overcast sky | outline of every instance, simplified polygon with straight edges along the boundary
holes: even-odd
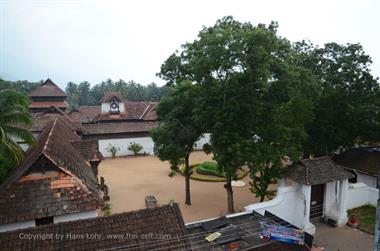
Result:
[[[165,59],[185,42],[194,40],[202,26],[210,26],[223,16],[230,15],[241,22],[262,23],[279,22],[279,34],[293,41],[308,39],[319,45],[332,41],[340,43],[361,43],[373,60],[372,71],[373,75],[380,76],[380,0],[360,0],[324,1],[291,0],[285,1],[223,0],[205,1],[156,0],[120,1],[59,0],[40,1],[0,0],[0,77],[9,80],[26,80],[37,81],[49,77],[63,88],[68,81],[78,82],[88,80],[94,85],[107,78],[133,80],[145,85],[155,81],[160,85],[165,83],[155,76]]]

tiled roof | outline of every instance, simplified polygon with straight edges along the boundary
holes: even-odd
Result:
[[[124,102],[125,110],[125,112],[117,114],[105,113],[100,113],[96,116],[94,117],[93,122],[109,121],[124,120],[139,120],[152,121],[157,120],[157,116],[155,112],[155,111],[157,104],[156,102]]]
[[[377,175],[380,170],[380,151],[376,150],[380,148],[372,147],[362,147],[360,148],[355,148],[334,156],[333,159],[336,163],[345,167],[377,176]]]
[[[139,121],[137,122],[127,122],[107,123],[85,124],[83,124],[84,131],[83,133],[84,135],[105,134],[116,134],[131,133],[144,132],[148,132],[159,125],[159,121]]]
[[[242,250],[273,251],[306,251],[310,249],[304,245],[293,245],[275,241],[264,240],[260,235],[262,230],[261,222],[266,222],[272,225],[280,225],[290,227],[289,223],[279,218],[280,222],[275,222],[273,217],[265,217],[254,211],[251,213],[242,213],[228,218],[221,221],[225,224],[216,224],[214,223],[220,219],[202,221],[201,223],[195,223],[187,225],[188,236],[193,236],[189,239],[192,247],[193,248],[188,250],[207,251]],[[211,242],[209,242],[204,238],[215,232],[222,234],[218,238]],[[207,228],[211,225],[211,229]]]
[[[116,92],[109,92],[105,93],[101,100],[101,102],[108,102],[112,100],[114,98],[115,98],[119,101],[123,101],[124,99],[120,91]]]
[[[81,106],[75,111],[70,112],[68,115],[73,121],[81,123],[86,123],[106,121],[129,120],[155,121],[158,119],[156,113],[157,102],[124,102],[125,112],[118,114],[111,114],[107,113],[101,114],[101,106]]]
[[[36,145],[27,151],[26,157],[20,166],[14,168],[10,174],[0,187],[0,224],[2,224],[48,216],[66,214],[79,212],[82,210],[94,210],[100,207],[102,203],[101,196],[96,179],[90,165],[84,156],[78,150],[73,147],[72,142],[82,140],[62,122],[60,118],[55,118],[42,132],[37,139]],[[51,178],[45,174],[52,174]],[[45,166],[47,172],[43,173]]]
[[[62,250],[125,250],[141,251],[150,250],[191,250],[186,238],[183,238],[186,232],[181,213],[177,204],[172,204],[150,209],[145,209],[112,215],[107,217],[100,217],[48,225],[16,231],[0,233],[0,245],[3,250],[47,250],[45,251]],[[51,234],[54,238],[48,239],[36,238],[35,240],[31,239],[23,239],[19,237],[21,233],[25,236],[32,236],[41,233]],[[64,238],[56,238],[56,234]]]
[[[61,108],[67,108],[69,105],[64,101],[45,101],[47,102],[41,101],[33,101],[29,107],[30,108],[48,108],[53,106]]]
[[[29,130],[32,132],[40,132],[51,122],[56,118],[60,118],[60,119],[64,124],[70,128],[70,130],[79,132],[83,130],[83,129],[80,123],[75,122],[65,113],[57,107],[51,107],[49,108],[51,109],[44,113],[31,113],[31,116],[33,120],[33,124],[31,128]]]
[[[341,180],[348,179],[353,177],[353,175],[345,170],[344,167],[337,164],[330,157],[323,157],[312,159],[304,159],[297,162],[292,165],[286,173],[285,176],[297,182],[308,185],[312,185],[323,184],[337,180]]]
[[[64,91],[57,86],[52,80],[48,79],[47,79],[43,84],[35,89],[29,93],[29,96],[33,98],[34,97],[60,97],[64,98],[67,96]]]
[[[101,113],[101,106],[81,106],[76,109],[76,110],[69,113],[68,116],[74,121],[80,123],[87,123],[92,122],[97,115]]]
[[[96,140],[82,140],[78,141],[71,142],[71,143],[74,147],[76,149],[89,161],[99,161],[103,159],[103,157],[101,153],[99,152],[98,141]]]

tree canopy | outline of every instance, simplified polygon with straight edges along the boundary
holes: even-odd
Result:
[[[157,109],[157,113],[162,122],[162,124],[156,128],[152,129],[150,134],[155,144],[155,152],[161,161],[170,161],[172,169],[177,170],[180,163],[184,163],[185,167],[184,171],[185,177],[185,187],[186,195],[185,204],[190,205],[191,203],[190,192],[190,178],[191,172],[189,164],[189,160],[190,154],[193,150],[194,143],[200,138],[202,132],[200,127],[195,122],[193,118],[193,110],[197,101],[198,93],[197,87],[188,82],[182,82],[171,88],[168,96],[162,99]]]
[[[276,182],[281,173],[283,157],[291,157],[294,161],[308,154],[324,154],[351,145],[358,140],[379,139],[378,131],[372,131],[379,126],[378,111],[379,97],[378,93],[379,83],[371,76],[368,66],[371,60],[364,53],[360,45],[347,45],[327,44],[321,49],[305,42],[293,43],[277,34],[277,23],[253,25],[239,22],[230,17],[224,17],[211,27],[204,27],[193,42],[184,44],[181,51],[173,54],[164,62],[158,75],[166,81],[169,86],[174,86],[186,79],[199,88],[199,94],[194,109],[194,121],[203,128],[203,132],[211,133],[211,148],[219,167],[226,173],[227,181],[225,186],[228,197],[228,207],[230,212],[234,211],[231,182],[236,176],[236,170],[247,164],[251,168],[252,190],[261,199],[271,194],[267,191],[269,185]],[[344,128],[345,124],[355,120],[348,128]]]
[[[28,111],[28,109],[30,102],[27,96],[19,92],[12,90],[2,90],[0,93],[0,184],[6,176],[11,168],[21,162],[24,156],[24,151],[20,148],[19,142],[31,145],[33,143],[34,139],[32,135],[28,130],[28,126],[32,125],[32,120]]]

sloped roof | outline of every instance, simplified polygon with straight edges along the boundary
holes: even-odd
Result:
[[[26,156],[21,165],[13,169],[11,173],[0,187],[0,224],[10,223],[22,220],[28,220],[41,217],[79,212],[83,210],[94,210],[100,207],[102,203],[101,196],[96,179],[90,165],[86,159],[77,149],[73,147],[72,142],[82,140],[62,122],[60,118],[55,118],[42,132],[37,139],[36,145],[27,151]],[[54,167],[54,171],[50,168],[47,172],[33,172],[34,168],[41,169],[40,160],[47,164],[47,166]]]
[[[159,121],[138,121],[136,122],[129,122],[107,123],[85,124],[83,124],[84,131],[83,133],[84,135],[105,134],[116,134],[131,133],[144,132],[148,132],[159,125]]]
[[[45,101],[47,102],[39,101],[33,101],[29,107],[30,108],[32,109],[37,108],[47,108],[52,107],[67,108],[69,105],[64,101]]]
[[[119,101],[123,101],[124,99],[120,91],[116,91],[118,92],[109,92],[105,93],[101,100],[101,102],[109,102],[114,98],[118,100]]]
[[[341,180],[348,179],[353,177],[353,175],[344,169],[344,167],[337,164],[330,157],[326,156],[322,157],[313,159],[304,159],[299,161],[295,163],[289,168],[285,174],[285,176],[299,183],[310,185],[325,184],[337,180]]]
[[[31,115],[33,122],[32,127],[28,129],[32,132],[40,132],[50,123],[56,118],[59,118],[65,125],[69,127],[71,131],[81,132],[83,129],[80,123],[73,121],[67,114],[57,107],[50,107],[49,110],[43,113],[31,113]]]
[[[125,110],[124,112],[118,114],[104,113],[100,113],[96,116],[93,118],[93,122],[109,121],[126,120],[136,120],[153,121],[158,119],[155,111],[158,104],[159,103],[153,102],[124,102]]]
[[[75,110],[70,112],[68,115],[71,119],[73,121],[80,123],[88,123],[92,122],[97,115],[101,113],[101,106],[80,106]]]
[[[58,250],[120,250],[191,250],[189,243],[184,236],[186,232],[181,213],[177,204],[173,204],[150,209],[145,209],[112,215],[107,217],[99,217],[55,224],[2,233],[0,233],[0,242],[3,249],[8,250],[45,250],[49,251]],[[38,239],[23,239],[19,237],[20,233],[33,236],[39,233],[50,233],[55,237],[47,240]],[[96,236],[96,238],[84,238],[68,239],[72,235]],[[63,239],[55,238],[56,233],[61,235]],[[120,237],[118,238],[110,238],[111,235]]]
[[[157,121],[158,119],[156,112],[156,110],[158,103],[156,102],[124,102],[125,112],[119,114],[101,113],[101,106],[82,106],[78,107],[75,112],[74,110],[67,115],[72,119],[70,120],[81,123],[87,123],[107,121],[137,120],[150,121]]]
[[[52,80],[48,79],[42,84],[42,85],[33,90],[29,93],[29,96],[33,98],[34,97],[59,97],[66,98],[67,96],[64,91],[57,86]]]
[[[363,147],[359,148],[355,148],[334,156],[333,159],[337,164],[342,165],[348,168],[353,169],[372,175],[376,176],[380,170],[380,151],[378,151],[376,147]]]

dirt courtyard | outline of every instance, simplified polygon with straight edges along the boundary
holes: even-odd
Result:
[[[112,213],[117,213],[145,208],[145,203],[144,198],[148,195],[154,195],[160,204],[167,204],[171,199],[179,203],[184,219],[186,223],[223,215],[227,213],[227,199],[226,192],[223,186],[225,182],[206,182],[190,180],[192,206],[184,205],[185,187],[184,177],[178,174],[171,179],[168,175],[170,170],[168,162],[162,162],[155,156],[131,156],[112,159],[106,159],[102,161],[99,167],[99,177],[103,176],[109,188],[110,201]],[[236,212],[242,211],[246,205],[259,201],[249,190],[249,178],[247,175],[243,180],[247,185],[243,187],[233,187],[234,193],[235,208]],[[206,160],[211,160],[211,156],[199,151],[191,154],[191,164],[200,163]]]

